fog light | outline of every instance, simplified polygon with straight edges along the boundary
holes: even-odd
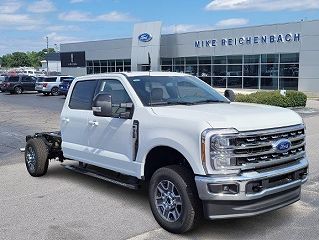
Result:
[[[239,191],[239,186],[236,184],[208,184],[208,189],[211,193],[216,194],[237,194]]]

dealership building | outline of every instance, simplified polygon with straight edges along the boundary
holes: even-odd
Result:
[[[94,41],[61,44],[61,73],[77,76],[110,72],[135,71],[169,71],[189,73],[198,77],[213,87],[239,89],[290,89],[308,92],[319,92],[319,20],[306,21],[218,30],[209,30],[193,32],[169,34],[161,34],[161,22],[138,23],[134,25],[132,38],[128,38]]]

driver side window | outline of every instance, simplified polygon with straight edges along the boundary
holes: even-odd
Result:
[[[111,94],[112,104],[112,114],[115,116],[126,111],[126,108],[121,108],[120,105],[122,103],[132,103],[132,101],[127,92],[122,84],[119,80],[109,79],[107,80],[101,80],[99,86],[97,94],[98,93]]]

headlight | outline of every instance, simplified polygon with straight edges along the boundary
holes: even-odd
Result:
[[[233,144],[232,140],[237,136],[238,132],[236,129],[206,129],[202,134],[202,141],[201,145],[202,149],[201,154],[202,152],[202,163],[205,170],[207,174],[224,173],[233,173],[238,172],[238,168],[232,166],[231,158],[232,154],[232,144]]]

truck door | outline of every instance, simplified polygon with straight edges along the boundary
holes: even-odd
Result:
[[[61,114],[60,125],[62,140],[62,147],[64,156],[68,158],[78,160],[78,161],[89,162],[91,153],[88,147],[88,137],[90,134],[91,129],[91,125],[88,125],[88,115],[92,108],[92,101],[96,88],[97,80],[87,80],[85,81],[79,81],[74,85],[71,96],[69,102],[67,98]]]
[[[90,160],[94,162],[95,165],[130,175],[135,175],[132,159],[133,157],[133,140],[132,136],[133,126],[133,119],[127,119],[119,118],[119,113],[125,110],[119,106],[112,106],[112,117],[104,117],[94,116],[92,110],[88,115],[88,123],[90,127],[89,136],[89,146],[91,155]],[[122,103],[133,103],[129,95],[120,81],[116,79],[108,79],[104,80],[100,80],[98,84],[97,93],[111,93],[112,105],[118,105]]]

